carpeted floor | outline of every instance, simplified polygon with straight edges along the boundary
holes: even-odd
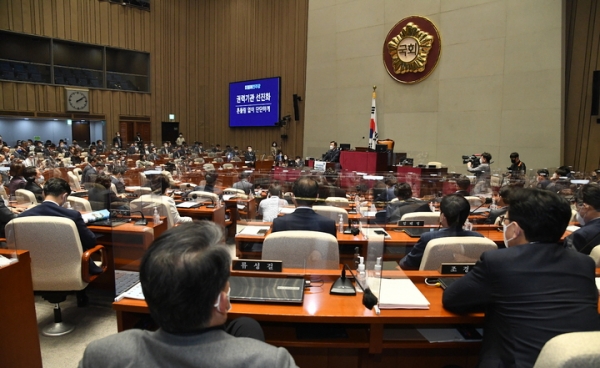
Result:
[[[78,309],[75,296],[68,296],[66,301],[61,304],[63,321],[72,323],[76,326],[74,331],[66,335],[57,337],[49,337],[39,334],[43,365],[44,368],[68,368],[77,367],[79,362],[88,343],[102,337],[117,333],[117,326],[116,315],[111,305],[113,296],[111,292],[91,289],[87,291],[89,305]],[[36,295],[35,305],[39,330],[53,321],[53,305]]]

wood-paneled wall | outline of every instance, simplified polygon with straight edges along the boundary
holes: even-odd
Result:
[[[579,170],[591,171],[600,168],[600,126],[597,122],[600,116],[591,116],[593,77],[593,71],[600,70],[600,4],[594,0],[574,0],[566,2],[567,15],[566,40],[565,113],[564,151],[564,164],[570,165]]]
[[[274,128],[230,129],[228,125],[228,82],[278,76],[282,78],[281,115],[293,115],[292,94],[304,95],[305,88],[308,0],[152,0],[150,12],[97,0],[0,0],[0,29],[75,41],[151,52],[151,94],[90,90],[91,114],[106,116],[109,139],[118,128],[119,116],[150,116],[152,123],[152,137],[155,142],[160,140],[162,121],[167,121],[170,113],[174,114],[187,141],[202,140],[206,146],[211,144],[252,145],[259,151],[266,152],[272,141],[280,142],[288,155],[302,155],[303,139],[303,110],[300,102],[300,122],[293,122],[284,129]],[[43,112],[65,113],[64,87],[18,83],[0,82],[0,111]],[[288,134],[288,139],[282,142],[280,134]]]

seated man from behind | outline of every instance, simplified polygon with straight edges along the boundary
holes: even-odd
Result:
[[[105,368],[131,366],[146,367],[296,367],[294,360],[287,350],[266,344],[262,330],[256,321],[242,317],[226,325],[228,312],[231,307],[229,300],[229,280],[231,259],[227,250],[219,245],[223,236],[222,228],[211,222],[204,221],[179,226],[168,230],[155,240],[143,257],[140,268],[140,279],[144,295],[152,318],[161,327],[156,331],[132,329],[97,340],[88,345],[79,364],[80,368],[101,367]]]
[[[478,367],[532,367],[545,343],[556,335],[578,331],[600,331],[598,312],[598,291],[595,284],[595,265],[591,257],[567,249],[559,242],[571,218],[571,210],[568,202],[556,194],[539,189],[515,189],[509,197],[509,209],[503,223],[506,248],[484,252],[473,269],[445,290],[443,296],[443,307],[454,313],[485,312],[484,334]]]
[[[458,188],[458,190],[453,194],[458,194],[464,196],[470,196],[470,192],[469,190],[471,183],[470,179],[467,177],[463,175],[462,175],[456,180],[456,184]]]
[[[281,190],[281,186],[277,183],[272,183],[268,190],[268,198],[261,201],[258,209],[258,213],[263,216],[263,222],[272,222],[278,216],[280,209],[288,204],[286,200],[280,198]]]
[[[397,223],[405,213],[420,212],[431,212],[428,202],[417,199],[412,197],[412,189],[408,183],[397,183],[394,189],[394,193],[398,199],[398,201],[389,202],[386,208],[386,223]]]
[[[252,183],[250,183],[248,179],[250,175],[248,172],[242,172],[239,176],[240,181],[237,182],[233,184],[233,188],[235,189],[239,189],[244,191],[244,193],[248,195],[253,190],[254,186]]]
[[[314,179],[307,177],[301,177],[294,182],[293,191],[297,205],[295,212],[277,218],[273,220],[272,232],[291,230],[303,230],[318,231],[330,234],[336,236],[337,231],[335,221],[317,213],[311,208],[317,199],[319,187],[317,183]]]
[[[471,231],[463,230],[463,226],[470,213],[470,206],[468,201],[461,195],[453,194],[443,197],[440,206],[441,213],[440,216],[440,224],[445,228],[439,231],[427,232],[422,235],[417,243],[413,247],[411,251],[399,262],[401,269],[419,269],[427,243],[431,240],[439,238],[447,237],[468,236],[483,237],[480,233]]]
[[[63,178],[51,178],[44,184],[43,192],[45,196],[44,200],[41,204],[31,208],[21,213],[18,217],[43,216],[51,216],[69,218],[75,223],[80,239],[83,251],[93,248],[96,244],[96,238],[92,231],[87,228],[80,213],[72,209],[68,209],[61,207],[67,202],[67,198],[71,192],[69,184]],[[90,273],[95,274],[102,272],[101,268],[90,260]]]
[[[597,184],[586,184],[577,192],[576,197],[577,202],[576,206],[577,214],[577,219],[582,227],[571,234],[565,240],[565,245],[578,251],[585,254],[589,254],[594,247],[600,244],[600,186]]]

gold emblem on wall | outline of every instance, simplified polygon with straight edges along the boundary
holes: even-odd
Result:
[[[396,24],[388,34],[384,43],[383,61],[389,75],[396,80],[402,83],[416,83],[426,78],[434,69],[438,62],[441,51],[441,42],[438,30],[433,23],[426,18],[416,16],[412,16],[402,20]]]

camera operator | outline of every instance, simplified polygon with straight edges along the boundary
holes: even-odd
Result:
[[[510,154],[511,165],[507,168],[511,176],[516,176],[525,175],[526,173],[526,167],[525,163],[521,161],[519,157],[519,153],[515,152],[514,152]]]
[[[467,170],[472,173],[474,173],[476,177],[478,182],[486,180],[490,175],[490,162],[492,157],[490,153],[484,151],[479,158],[479,163],[477,166],[477,162],[473,160],[469,160],[467,163]]]

